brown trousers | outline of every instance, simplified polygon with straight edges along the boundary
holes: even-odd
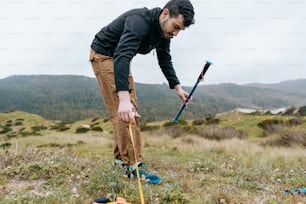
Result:
[[[121,159],[127,164],[135,164],[135,159],[133,147],[129,131],[129,124],[119,121],[118,116],[118,112],[119,100],[118,95],[116,92],[114,77],[114,69],[113,58],[108,56],[103,55],[91,50],[90,57],[90,61],[92,65],[100,90],[105,107],[112,124],[114,136],[114,153],[115,159]],[[141,141],[139,123],[136,117],[136,125],[133,125],[132,130],[134,138],[135,145],[137,157],[137,161],[141,161]],[[130,72],[129,77],[129,84],[131,92],[130,93],[131,102],[137,111],[137,100],[135,92],[135,87],[133,78]]]

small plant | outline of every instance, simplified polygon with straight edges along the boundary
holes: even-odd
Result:
[[[8,149],[13,145],[11,143],[7,142],[2,144],[1,143],[0,148],[4,149]]]
[[[164,127],[168,127],[176,125],[171,121],[169,121],[165,122],[162,126]]]
[[[185,125],[186,126],[174,125],[176,126],[168,127],[164,130],[166,133],[167,134],[174,138],[177,138],[184,135],[189,134],[196,134],[196,129],[194,127]]]
[[[41,125],[39,126],[32,126],[31,129],[35,132],[37,132],[42,130],[46,130],[48,128],[45,126]]]
[[[205,120],[205,124],[210,125],[216,125],[220,123],[220,119],[212,117],[207,117]]]
[[[203,125],[205,121],[202,119],[195,119],[197,120],[193,120],[192,125],[194,126],[198,126]]]
[[[162,126],[164,127],[168,127],[176,125],[186,125],[189,123],[187,121],[183,119],[179,119],[177,123],[171,122],[173,121],[168,121],[163,124]]]
[[[9,127],[4,126],[6,127],[1,127],[0,125],[0,134],[4,134],[9,132],[13,130]]]
[[[301,106],[303,107],[300,107],[298,111],[299,115],[304,116],[306,116],[306,106]]]
[[[84,125],[79,127],[78,127],[75,132],[76,133],[78,133],[79,134],[88,132],[90,130],[90,126]]]
[[[296,108],[292,107],[290,108],[289,108],[282,114],[285,115],[289,115],[287,116],[292,115],[293,115],[296,110]]]
[[[14,125],[17,126],[22,126],[23,124],[23,122],[21,121],[15,121]]]
[[[220,127],[213,125],[211,125],[201,130],[203,131],[199,131],[199,135],[205,138],[210,139],[219,140],[235,138],[244,138],[246,137],[246,133],[240,130],[237,130],[231,127],[220,128]]]
[[[69,125],[63,122],[58,122],[60,123],[57,123],[53,125],[50,126],[50,130],[56,130],[62,132],[70,129],[70,127],[68,126]]]
[[[143,124],[141,124],[140,127],[141,131],[152,131],[160,129],[160,126],[156,125],[148,125],[145,123]]]
[[[304,130],[297,130],[283,129],[285,130],[281,131],[277,137],[273,138],[262,143],[262,144],[266,145],[275,146],[279,146],[294,147],[299,146],[306,147],[306,131]]]
[[[290,126],[288,127],[292,126],[295,126],[303,124],[302,123],[302,122],[301,118],[293,118],[291,119],[287,119],[289,120],[285,121],[286,126]]]
[[[91,128],[91,130],[99,132],[103,132],[103,128],[102,128],[99,126],[91,126],[90,130]]]
[[[258,123],[257,126],[265,130],[265,135],[267,135],[280,131],[280,130],[283,126],[284,122],[282,120],[274,119],[267,119],[263,121]]]
[[[94,117],[96,118],[93,118],[91,122],[95,122],[99,120],[101,118],[97,117]]]

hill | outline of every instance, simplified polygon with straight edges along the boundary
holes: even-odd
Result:
[[[57,76],[53,75],[17,75],[0,80],[0,112],[8,112],[18,110],[38,114],[48,119],[61,120],[69,122],[91,117],[99,116],[106,117],[105,110],[101,98],[96,79],[84,76],[62,75]],[[187,110],[183,112],[182,118],[188,119],[195,118],[201,118],[214,115],[221,112],[229,111],[238,107],[245,108],[265,109],[278,108],[286,106],[301,106],[305,105],[306,97],[306,79],[302,79],[272,84],[253,84],[241,85],[233,84],[199,85],[194,95],[194,100]],[[144,84],[136,83],[136,89],[139,103],[139,107],[143,122],[172,119],[176,114],[181,104],[176,95],[175,91],[169,90],[168,84]],[[183,87],[188,91],[193,87]]]

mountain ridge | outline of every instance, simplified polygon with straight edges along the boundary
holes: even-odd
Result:
[[[6,112],[18,110],[38,114],[49,119],[72,121],[98,116],[107,117],[103,104],[96,79],[91,77],[76,75],[14,75],[0,80],[0,112]],[[194,100],[182,114],[182,118],[188,119],[201,118],[232,110],[236,108],[252,108],[264,109],[285,107],[292,106],[305,106],[306,96],[306,79],[299,79],[270,84],[262,84],[256,83],[240,85],[232,83],[225,83],[209,85],[200,84],[193,96]],[[165,83],[159,84],[153,84],[135,83],[138,100],[138,106],[143,122],[172,119],[176,114],[181,105],[175,91],[169,89],[169,85]],[[184,86],[185,91],[190,91],[192,87]]]

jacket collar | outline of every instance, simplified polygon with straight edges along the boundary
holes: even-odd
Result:
[[[161,29],[161,27],[159,21],[159,16],[161,15],[162,11],[162,9],[158,7],[156,8],[151,9],[152,16],[153,20],[153,26],[155,29],[153,30],[156,30],[160,37],[161,38],[163,38],[163,33]]]

